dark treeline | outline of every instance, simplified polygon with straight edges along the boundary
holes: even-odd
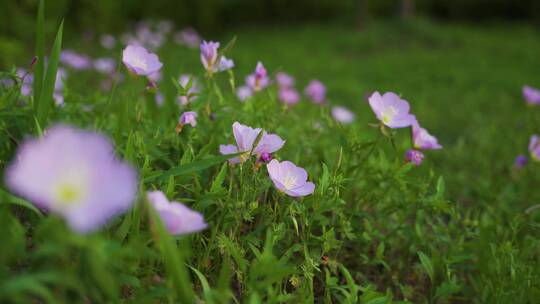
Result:
[[[57,20],[64,16],[69,27],[83,31],[89,29],[97,32],[122,31],[130,22],[145,19],[168,19],[175,22],[177,26],[191,25],[203,31],[214,31],[233,26],[267,23],[322,22],[338,22],[362,25],[373,18],[386,17],[407,17],[415,15],[421,15],[439,19],[464,20],[476,22],[505,19],[538,21],[540,17],[540,0],[534,0],[152,0],[47,0],[46,5],[49,16],[48,20]],[[0,14],[0,35],[17,36],[25,36],[25,31],[32,32],[37,0],[0,0],[1,7]]]

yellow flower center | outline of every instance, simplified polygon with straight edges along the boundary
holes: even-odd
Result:
[[[77,184],[68,182],[64,182],[56,186],[54,191],[57,202],[62,205],[70,205],[79,202],[84,197],[86,192],[82,186]]]
[[[283,181],[283,184],[285,188],[289,189],[295,186],[297,181],[297,177],[288,175],[288,176],[285,177]]]
[[[139,58],[134,58],[132,64],[134,66],[140,68],[144,70],[146,70],[148,66],[147,62]]]
[[[391,106],[389,106],[384,109],[382,113],[382,119],[384,123],[388,123],[394,118],[397,113],[397,109],[395,107]]]

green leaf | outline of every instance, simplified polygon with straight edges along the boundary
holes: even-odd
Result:
[[[8,203],[24,207],[32,211],[38,215],[39,217],[43,216],[42,212],[31,203],[21,198],[15,196],[2,189],[0,189],[1,204],[2,203]]]
[[[236,156],[238,154],[230,154],[232,155],[216,156],[196,161],[186,164],[177,166],[170,169],[166,171],[159,171],[144,178],[143,182],[150,182],[156,180],[156,179],[163,180],[171,176],[178,176],[182,175],[191,174],[205,169],[220,163],[228,159]]]
[[[177,294],[180,303],[194,303],[194,294],[189,274],[184,264],[185,257],[183,246],[188,244],[184,244],[181,246],[175,246],[174,241],[163,225],[160,218],[153,208],[148,208],[152,224],[155,229],[156,233],[154,236],[155,240],[158,245],[162,255],[166,271],[168,275],[167,277],[172,285]]]
[[[43,84],[45,56],[45,43],[44,39],[45,35],[44,24],[44,1],[40,0],[38,10],[37,16],[36,33],[36,43],[35,56],[37,56],[37,60],[34,71],[34,79],[33,83],[34,97],[34,109],[37,113],[37,108],[39,99],[41,94]]]
[[[60,56],[62,42],[63,30],[63,20],[60,25],[55,39],[50,57],[48,63],[43,84],[42,90],[38,101],[37,110],[37,116],[39,124],[43,127],[47,117],[49,110],[53,103],[53,95],[55,87],[56,77]]]
[[[431,281],[432,283],[434,279],[434,271],[433,266],[431,262],[431,259],[422,252],[417,252],[418,255],[422,266],[424,270],[428,275]]]

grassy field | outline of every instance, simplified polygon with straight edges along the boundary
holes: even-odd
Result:
[[[239,39],[227,55],[235,60],[234,81],[239,86],[261,60],[271,74],[282,70],[294,76],[299,91],[314,77],[327,85],[329,105],[345,105],[356,113],[356,121],[350,125],[337,124],[329,114],[331,107],[316,105],[305,99],[288,110],[277,99],[275,86],[259,93],[247,103],[241,103],[232,92],[228,73],[217,74],[214,81],[205,80],[198,51],[168,43],[157,52],[164,65],[159,89],[165,96],[166,106],[155,110],[142,79],[129,75],[113,90],[100,90],[100,82],[107,77],[92,71],[70,71],[64,87],[65,106],[53,110],[46,125],[61,122],[107,134],[113,139],[118,155],[132,163],[139,173],[140,193],[135,207],[96,233],[81,236],[70,231],[58,216],[42,215],[15,204],[28,205],[4,191],[0,213],[6,234],[0,245],[0,300],[10,302],[112,302],[291,303],[534,303],[540,296],[539,211],[524,212],[540,202],[540,179],[537,162],[517,171],[512,165],[517,154],[526,154],[530,135],[540,132],[540,108],[526,106],[520,91],[524,84],[540,87],[540,33],[527,25],[506,24],[479,27],[457,24],[444,25],[420,20],[409,22],[376,22],[361,31],[335,26],[310,25],[282,28],[257,27],[239,29],[212,39],[225,43],[235,35]],[[219,145],[233,143],[231,124],[236,121],[280,135],[287,144],[273,156],[305,168],[316,187],[313,195],[296,200],[276,191],[264,168],[250,162],[234,167],[219,159]],[[371,124],[378,123],[366,100],[373,91],[393,91],[408,100],[420,123],[438,138],[444,149],[426,152],[426,160],[419,168],[403,162],[403,154],[410,147],[409,130],[391,131],[394,144]],[[143,192],[154,189],[164,191],[171,200],[182,201],[205,216],[210,228],[195,235],[171,238],[160,230],[146,204]],[[1,165],[7,166],[23,136],[37,133],[30,99],[23,98],[14,106],[1,105]],[[184,73],[196,75],[203,90],[195,102],[182,109],[175,105],[176,91],[170,79]],[[95,57],[108,56],[119,58],[123,45],[112,51],[99,48],[95,41],[82,41],[67,29],[64,46]],[[186,126],[178,136],[174,131],[180,113],[189,108],[200,114],[196,128]]]

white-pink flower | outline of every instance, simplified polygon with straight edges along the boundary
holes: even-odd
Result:
[[[236,121],[233,125],[233,131],[236,142],[236,145],[220,145],[220,153],[224,155],[242,153],[242,154],[229,160],[232,163],[238,163],[245,162],[251,156],[250,152],[258,156],[264,153],[272,154],[282,148],[285,142],[277,134],[268,134],[260,128],[253,128],[241,124]],[[256,147],[253,147],[258,136],[262,132],[263,132],[260,140]]]
[[[123,56],[122,60],[126,67],[136,74],[146,76],[156,72],[161,69],[162,65],[157,55],[153,53],[148,52],[144,47],[140,46],[128,45],[123,52]]]
[[[267,165],[267,169],[270,177],[277,189],[291,196],[296,197],[306,196],[312,194],[314,191],[315,185],[311,182],[307,181],[308,176],[306,170],[297,166],[293,163],[289,161],[280,162],[273,158]]]

